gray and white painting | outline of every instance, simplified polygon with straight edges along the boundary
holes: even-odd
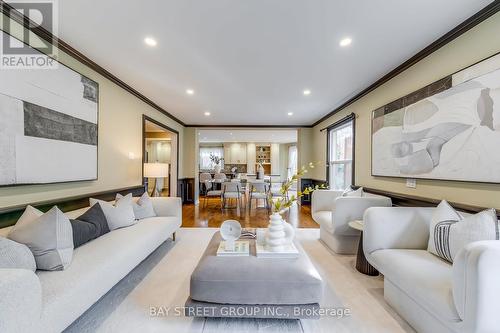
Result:
[[[500,54],[432,84],[374,111],[372,117],[372,175],[379,176],[467,181],[500,183]]]
[[[57,69],[1,70],[0,91],[0,185],[53,183],[97,179],[98,84],[65,66],[60,65]]]

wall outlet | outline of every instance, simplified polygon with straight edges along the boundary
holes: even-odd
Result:
[[[406,180],[406,186],[409,188],[416,188],[416,179],[407,178],[409,179]]]

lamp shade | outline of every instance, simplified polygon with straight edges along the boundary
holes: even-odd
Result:
[[[168,164],[164,163],[144,163],[144,177],[151,178],[163,178],[168,176]]]

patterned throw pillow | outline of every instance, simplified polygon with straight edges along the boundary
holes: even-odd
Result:
[[[486,210],[476,214],[464,217],[459,213],[445,201],[442,201],[433,213],[430,225],[430,234],[428,246],[428,251],[451,263],[459,251],[468,244],[472,242],[484,240],[499,240],[499,223],[497,219],[496,211],[493,209]]]

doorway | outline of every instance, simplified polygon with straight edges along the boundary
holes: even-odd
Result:
[[[178,163],[179,148],[178,131],[171,128],[143,114],[143,184],[150,195],[170,197],[177,197]]]
[[[196,204],[183,206],[183,227],[219,227],[225,219],[235,219],[240,221],[241,225],[248,228],[257,228],[266,227],[269,222],[269,212],[270,201],[275,200],[281,196],[280,191],[282,183],[291,177],[297,172],[299,162],[298,139],[298,129],[275,129],[221,128],[219,129],[197,129],[194,134],[196,141],[195,174],[195,186],[199,189],[196,193]],[[318,224],[312,220],[309,207],[294,204],[287,213],[287,222],[297,227],[308,227],[317,228]],[[296,196],[297,185],[295,182],[287,194],[288,197]],[[237,203],[233,205],[228,199],[238,197]],[[264,192],[271,193],[273,199],[268,199],[267,195],[262,198]],[[254,194],[261,194],[260,200]]]

